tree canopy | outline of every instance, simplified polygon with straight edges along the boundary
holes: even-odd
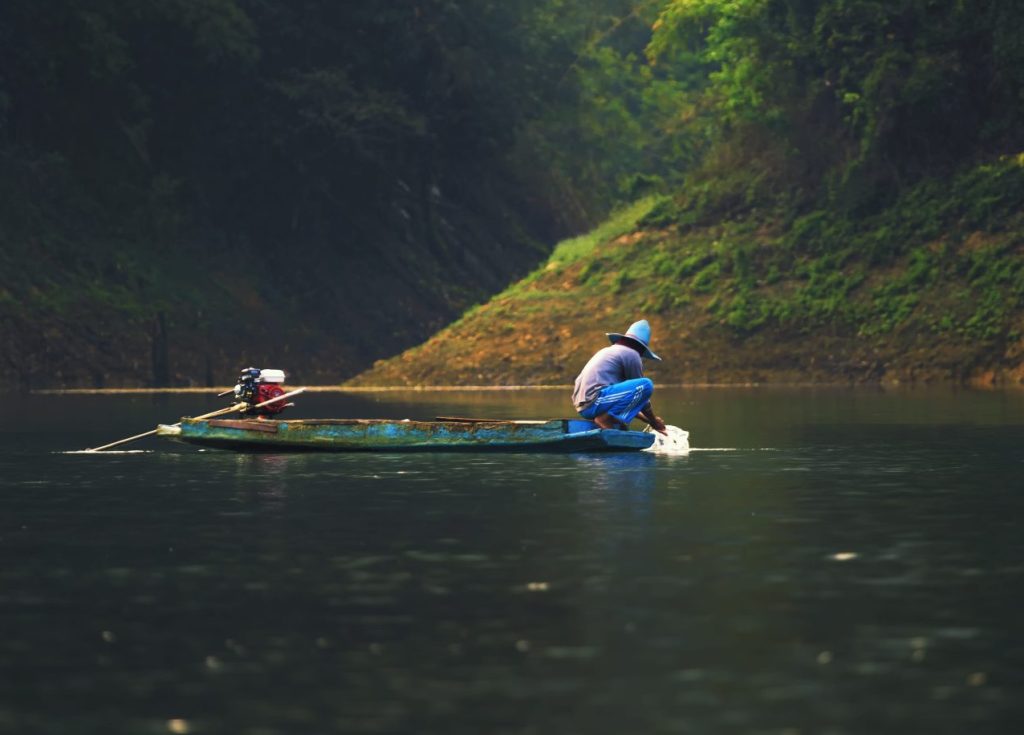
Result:
[[[756,172],[775,182],[789,183],[808,196],[824,187],[836,202],[858,206],[885,199],[891,191],[925,174],[947,169],[968,157],[1015,151],[1021,145],[1022,79],[1024,13],[1018,4],[1001,0],[966,3],[956,0],[903,0],[894,3],[871,0],[672,0],[663,5],[647,50],[651,64],[702,61],[695,104],[701,111],[696,124],[704,129],[711,153],[733,163],[738,157],[754,164]]]
[[[419,338],[536,264],[558,235],[596,223],[615,206],[654,192],[672,197],[673,206],[659,209],[662,223],[729,217],[737,212],[781,208],[790,219],[822,207],[860,215],[874,213],[930,177],[950,176],[967,165],[1021,152],[1024,139],[1024,6],[1007,0],[402,0],[50,0],[6,0],[0,9],[0,260],[57,266],[4,268],[0,303],[31,302],[57,312],[99,300],[142,315],[187,308],[195,325],[207,320],[207,295],[181,296],[197,268],[237,275],[256,285],[258,301],[303,314],[327,334],[386,283],[394,298],[369,314],[368,338],[354,338],[363,362]],[[283,253],[302,267],[281,269],[258,254]]]

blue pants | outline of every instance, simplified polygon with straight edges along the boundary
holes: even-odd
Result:
[[[583,418],[592,419],[597,416],[606,413],[623,424],[629,424],[641,410],[648,405],[654,389],[653,382],[647,378],[639,378],[625,381],[604,387],[594,402],[579,412]]]

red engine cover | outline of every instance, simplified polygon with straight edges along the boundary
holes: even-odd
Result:
[[[257,390],[255,403],[258,404],[284,394],[286,391],[279,384],[262,383],[257,386]],[[280,401],[254,410],[259,414],[266,415],[278,414],[286,408],[286,401]]]

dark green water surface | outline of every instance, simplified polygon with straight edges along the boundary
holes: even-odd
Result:
[[[653,733],[1024,733],[1024,393],[836,390],[659,390],[655,404],[666,420],[691,431],[691,455],[243,455],[194,449],[150,439],[133,446],[140,453],[66,454],[220,406],[200,396],[35,396],[5,399],[0,437],[0,733],[396,733],[566,735]],[[493,392],[302,396],[291,417],[431,417],[437,414],[542,418],[567,414],[562,392]]]

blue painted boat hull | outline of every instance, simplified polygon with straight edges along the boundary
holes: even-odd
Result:
[[[650,447],[654,440],[653,434],[637,431],[602,430],[593,422],[574,419],[558,419],[545,421],[410,421],[347,419],[277,421],[273,420],[199,420],[184,418],[179,426],[158,426],[157,435],[200,446],[249,452],[320,451],[348,452],[363,451],[390,452],[428,451],[439,452],[465,451],[488,452],[612,452],[637,451]]]

